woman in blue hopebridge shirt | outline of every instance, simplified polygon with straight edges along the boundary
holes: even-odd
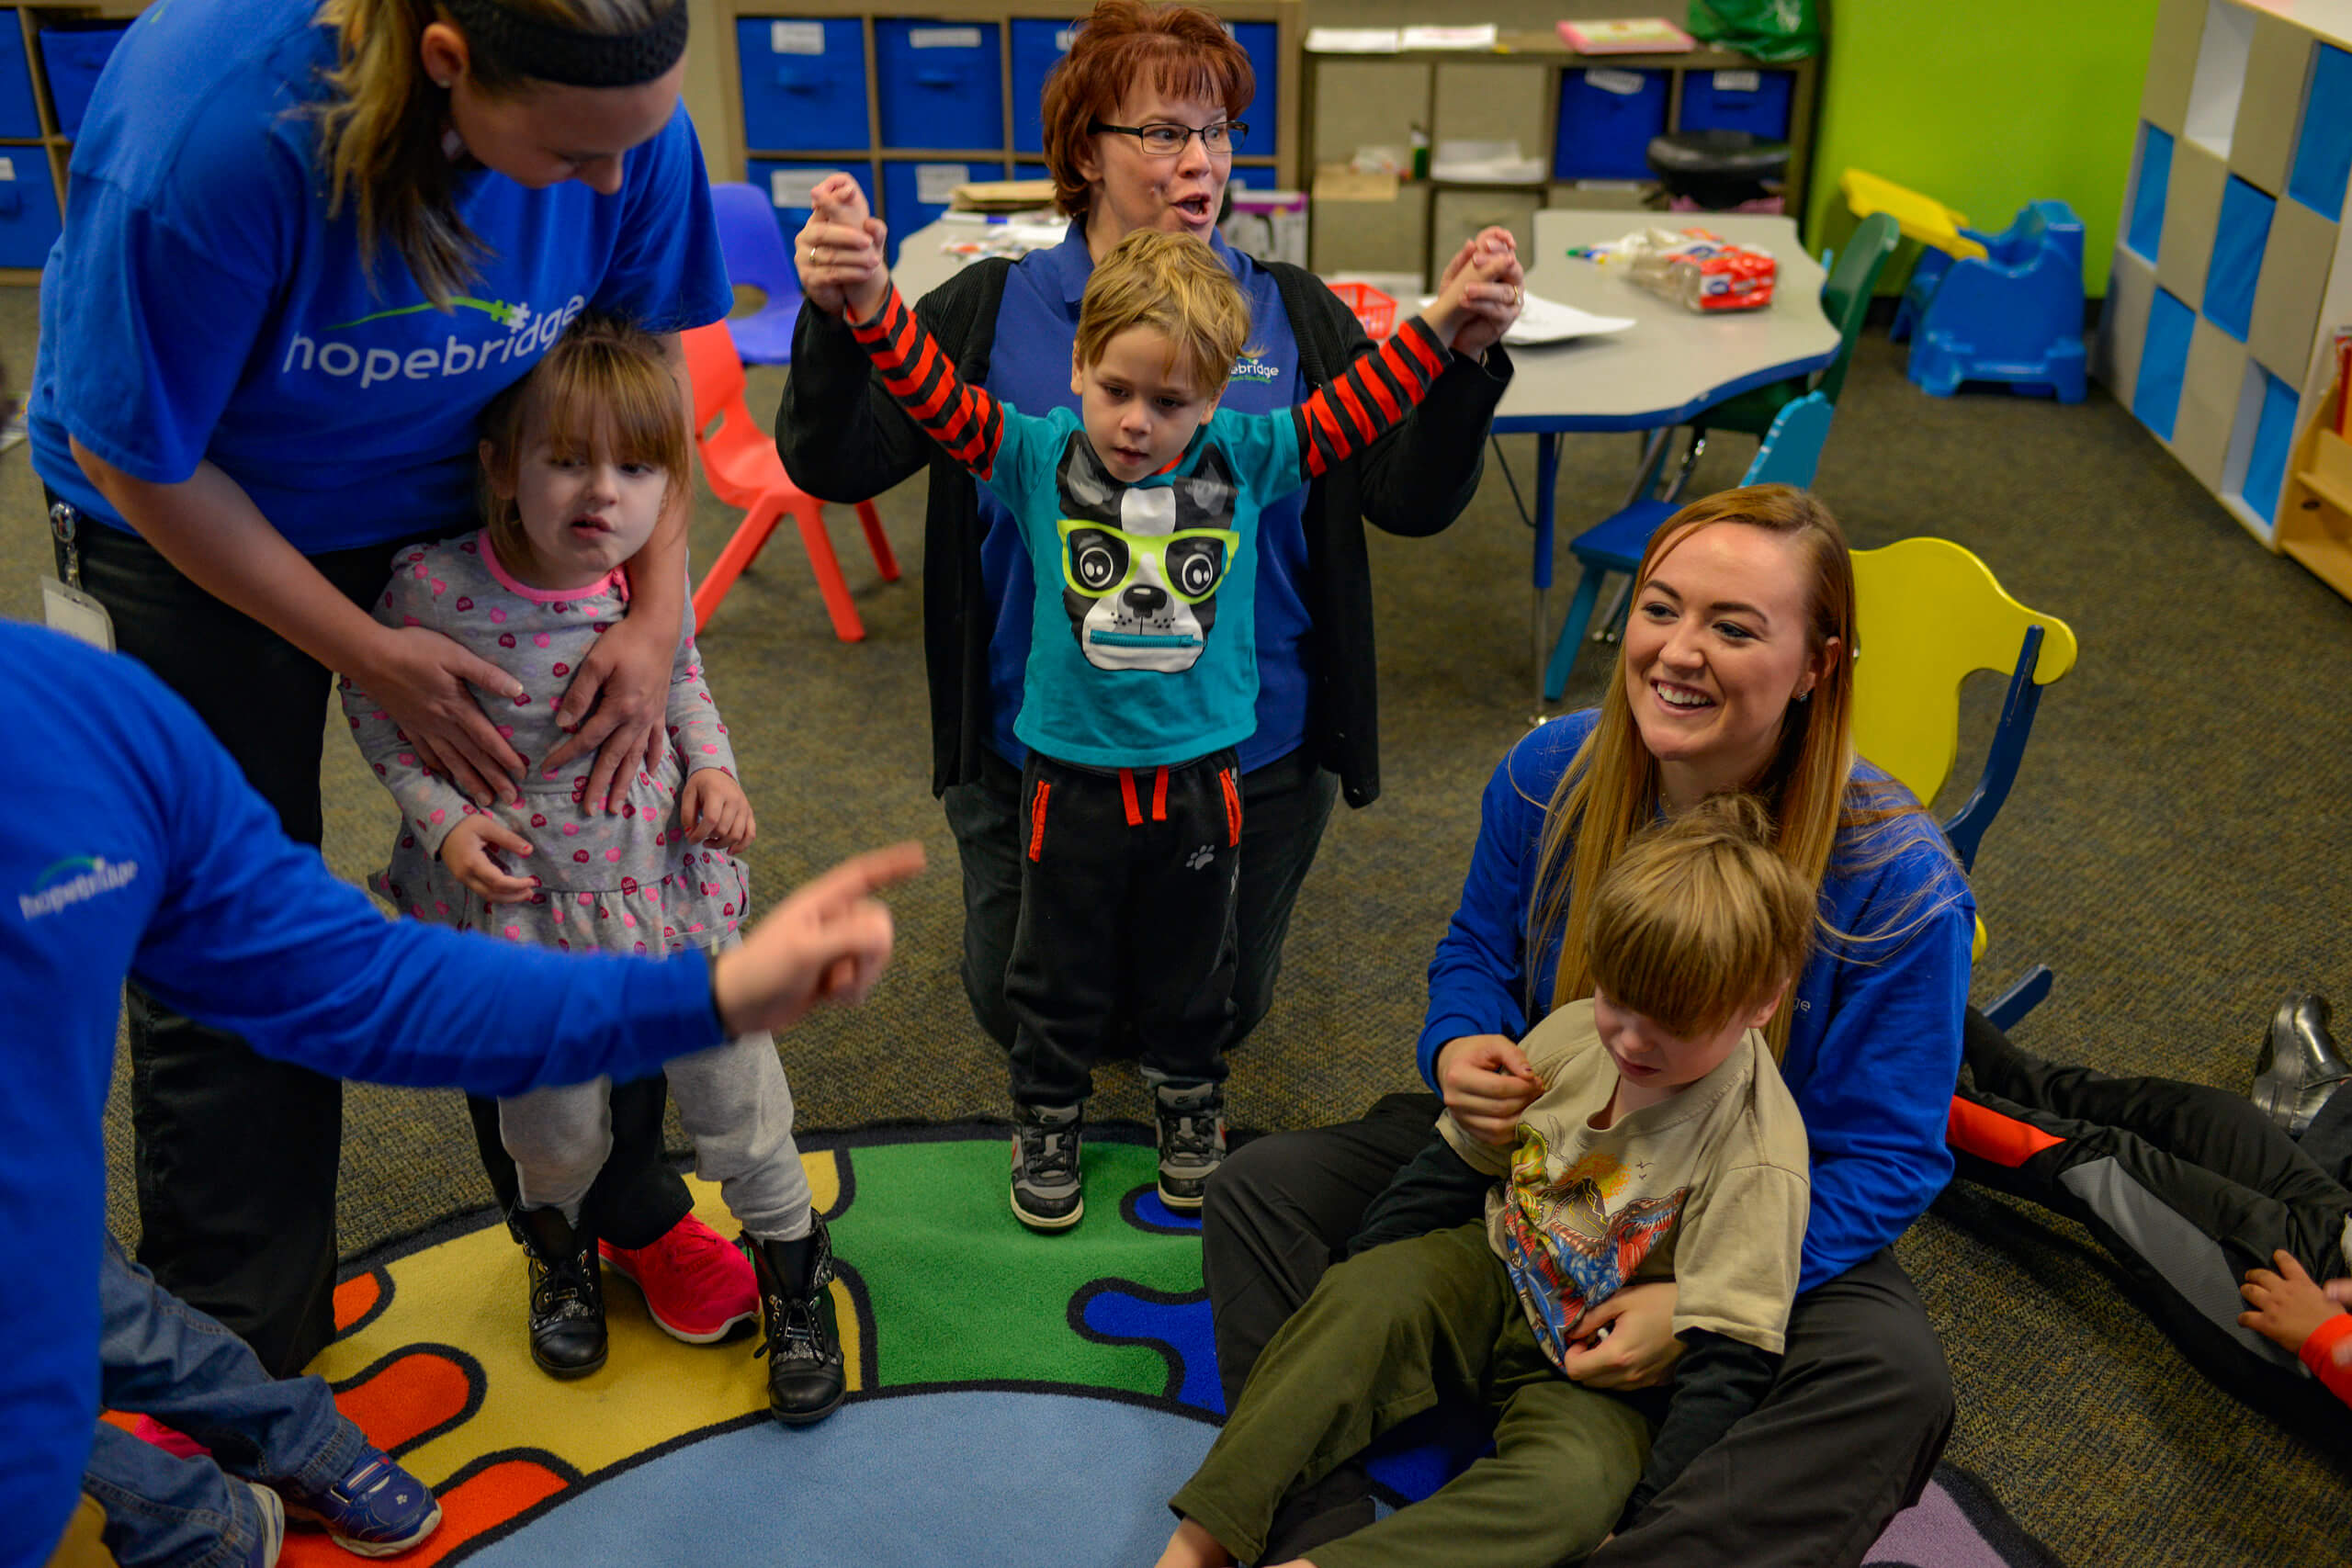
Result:
[[[34,465],[51,495],[61,570],[109,607],[119,641],[188,700],[300,841],[319,842],[322,717],[331,670],[357,682],[398,718],[418,751],[481,799],[512,791],[522,764],[468,687],[512,694],[512,680],[428,629],[380,627],[361,607],[382,589],[395,546],[472,527],[477,416],[585,308],[623,314],[670,335],[724,316],[731,297],[716,243],[700,151],[679,100],[686,28],[683,0],[172,0],[132,23],[101,78],[73,153],[64,232],[44,273],[40,355],[28,412]],[[341,1090],[335,1080],[192,1023],[134,985],[129,1007],[143,1260],[165,1287],[243,1334],[274,1373],[298,1371],[330,1337]],[[592,804],[665,737],[661,723],[684,590],[684,498],[629,570],[637,597],[567,694],[576,738],[543,762],[580,761]],[[684,1186],[659,1163],[659,1078],[616,1106],[616,1156],[597,1204],[616,1245],[688,1242]],[[752,1298],[746,1265],[733,1272],[638,1270]]]

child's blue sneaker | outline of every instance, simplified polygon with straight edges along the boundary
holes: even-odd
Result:
[[[284,1506],[277,1494],[264,1485],[248,1481],[244,1483],[251,1492],[258,1516],[258,1528],[253,1548],[246,1560],[246,1568],[276,1568],[281,1552],[285,1525]]]
[[[388,1556],[406,1550],[428,1537],[440,1522],[441,1510],[430,1489],[379,1450],[369,1449],[341,1479],[322,1492],[305,1492],[290,1487],[280,1488],[288,1514],[321,1524],[337,1545],[360,1556]]]

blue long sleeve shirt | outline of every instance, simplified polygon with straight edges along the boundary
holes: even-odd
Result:
[[[1812,1203],[1798,1287],[1801,1292],[1838,1275],[1897,1237],[1949,1182],[1953,1166],[1943,1134],[1960,1063],[1974,917],[1973,899],[1932,821],[1921,813],[1843,836],[1821,890],[1820,911],[1829,930],[1853,939],[1841,942],[1823,933],[1798,983],[1781,1071],[1805,1122],[1811,1155]],[[1430,967],[1430,1005],[1417,1051],[1422,1077],[1434,1087],[1437,1052],[1453,1039],[1485,1033],[1520,1039],[1547,1009],[1560,954],[1556,931],[1530,958],[1526,938],[1539,844],[1549,798],[1598,718],[1589,710],[1538,728],[1514,746],[1487,785],[1479,831],[1460,903]],[[1858,779],[1888,784],[1887,774],[1861,763]]]
[[[542,1084],[647,1077],[670,1057],[719,1043],[707,965],[697,953],[662,962],[563,954],[384,918],[361,891],[333,877],[314,850],[295,844],[195,715],[143,668],[35,627],[0,622],[0,731],[14,750],[18,807],[0,817],[0,1235],[38,1263],[0,1303],[0,1568],[45,1563],[74,1506],[97,1412],[98,1269],[106,1219],[102,1116],[114,1055],[121,982],[130,974],[169,1007],[245,1037],[258,1052],[340,1077],[506,1095]]]

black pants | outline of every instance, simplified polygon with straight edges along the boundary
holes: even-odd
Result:
[[[1954,1406],[1949,1369],[1916,1291],[1889,1253],[1882,1252],[1795,1298],[1781,1371],[1764,1401],[1661,1494],[1631,1527],[1589,1559],[1592,1568],[1736,1562],[1746,1568],[1858,1563],[1894,1514],[1919,1497],[1950,1434]],[[1263,1137],[1235,1151],[1209,1184],[1204,1213],[1203,1269],[1212,1304],[1220,1376],[1230,1409],[1266,1341],[1307,1296],[1356,1229],[1366,1206],[1426,1141],[1441,1104],[1433,1095],[1389,1095],[1354,1123]],[[1370,1484],[1352,1464],[1286,1503],[1272,1540],[1286,1552],[1312,1540],[1310,1514],[1341,1514]]]
[[[1316,764],[1303,749],[1242,775],[1243,822],[1240,878],[1235,908],[1236,969],[1231,992],[1235,1012],[1227,1048],[1244,1040],[1270,1010],[1292,910],[1335,804],[1339,781]],[[966,906],[961,973],[970,1004],[982,1030],[1010,1052],[1017,1026],[1004,989],[1022,902],[1021,772],[987,751],[980,779],[945,791],[945,815],[959,849]],[[1127,1055],[1134,1043],[1121,1034],[1106,1044],[1105,1055]]]
[[[133,980],[127,991],[136,1190],[141,1231],[138,1258],[165,1289],[240,1333],[274,1376],[297,1374],[332,1338],[342,1095],[338,1080],[258,1055],[239,1037],[204,1027],[162,1006]],[[319,777],[331,673],[290,643],[197,587],[139,536],[83,521],[76,531],[82,586],[108,608],[120,650],[141,660],[191,705],[274,809],[289,838],[315,847],[323,836]],[[356,604],[369,604],[382,589],[396,546],[386,544],[311,556],[311,564]],[[616,1097],[616,1155],[605,1180],[673,1184],[680,1214],[688,1205],[682,1180],[658,1162],[662,1088],[652,1079],[650,1161],[631,1177],[616,1173],[621,1141]],[[484,1161],[513,1188],[512,1165],[492,1139]]]
[[[1972,1013],[1965,1036],[1965,1056],[1974,1083],[1958,1094],[1950,1134],[1960,1176],[2041,1204],[2087,1227],[2132,1278],[2138,1301],[2210,1377],[2256,1408],[2290,1416],[2330,1411],[2340,1427],[2342,1408],[2310,1378],[2296,1356],[2235,1321],[2245,1307],[2238,1288],[2247,1269],[2272,1268],[2275,1251],[2290,1252],[2315,1280],[2346,1274],[2343,1239],[2352,1198],[2339,1173],[2324,1169],[2244,1096],[2164,1077],[2109,1077],[2084,1067],[2052,1066],[2015,1047],[1991,1024]]]
[[[1104,772],[1031,754],[1023,776],[1021,909],[1003,985],[1017,1023],[1012,1052],[1012,1096],[1018,1104],[1063,1106],[1081,1102],[1091,1091],[1091,1072],[1116,1020],[1131,1020],[1142,1067],[1150,1080],[1183,1089],[1223,1081],[1233,1016],[1236,897],[1240,874],[1243,809],[1234,752],[1230,749],[1175,766]]]

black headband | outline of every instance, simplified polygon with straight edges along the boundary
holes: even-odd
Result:
[[[632,34],[597,34],[564,28],[520,14],[493,0],[440,0],[459,23],[470,44],[522,75],[568,85],[606,87],[639,85],[667,73],[684,53],[688,33],[687,4],[679,0],[640,30]]]

